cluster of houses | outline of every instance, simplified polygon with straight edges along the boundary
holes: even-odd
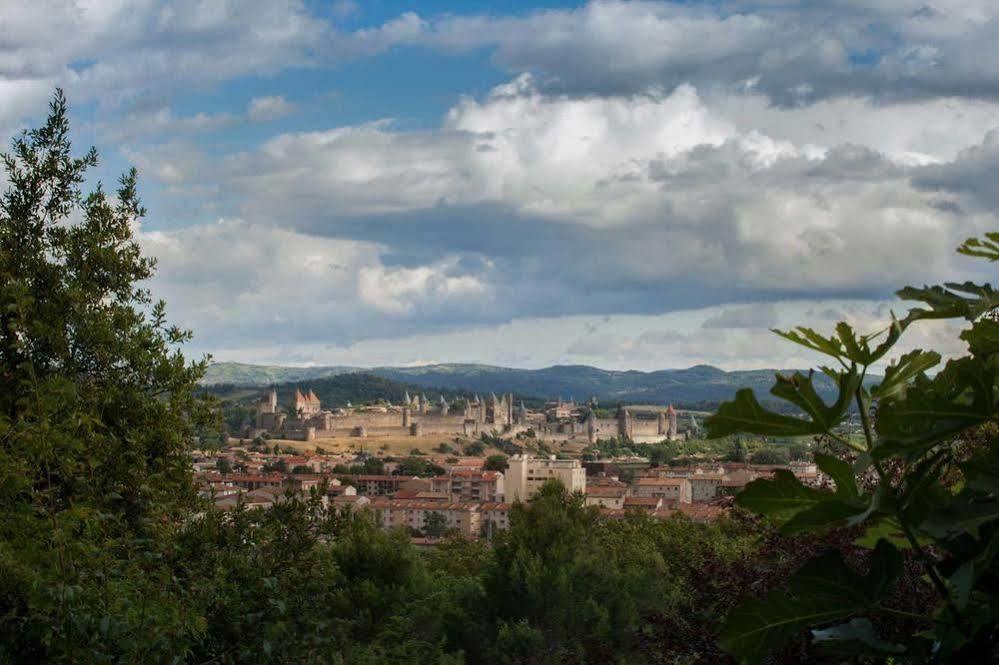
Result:
[[[652,467],[642,457],[591,461],[517,455],[508,458],[506,471],[485,470],[485,457],[427,458],[444,472],[432,477],[402,476],[398,463],[386,462],[383,474],[336,473],[333,468],[356,468],[357,459],[348,455],[284,455],[235,450],[215,455],[199,454],[194,457],[195,475],[204,496],[210,498],[218,509],[267,508],[295,496],[312,497],[333,508],[368,511],[385,529],[404,527],[417,539],[453,531],[469,538],[490,537],[494,532],[508,528],[512,503],[530,500],[548,480],[558,479],[569,491],[583,494],[587,505],[595,506],[608,517],[622,518],[630,511],[642,511],[658,519],[681,513],[697,520],[709,520],[725,512],[731,495],[756,478],[769,476],[777,469],[789,469],[805,484],[818,485],[825,481],[812,463],[800,462],[785,466],[738,463],[713,463],[679,467]]]

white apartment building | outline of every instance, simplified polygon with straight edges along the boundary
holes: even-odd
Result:
[[[569,492],[586,493],[586,475],[578,459],[557,459],[554,455],[548,458],[536,458],[525,454],[511,456],[508,461],[509,466],[505,475],[505,501],[526,501],[533,497],[545,482],[555,479],[560,480]]]

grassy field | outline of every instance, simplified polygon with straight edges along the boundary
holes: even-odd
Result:
[[[301,452],[314,452],[317,447],[330,454],[367,452],[374,455],[401,456],[409,455],[415,448],[428,455],[441,454],[436,448],[443,442],[458,450],[459,446],[454,436],[434,435],[421,437],[403,436],[386,436],[365,438],[345,437],[330,439],[317,439],[309,442],[283,439],[269,439],[268,446],[278,445],[283,450],[291,448]],[[474,439],[459,437],[461,448]],[[500,451],[488,446],[484,455],[494,454]]]

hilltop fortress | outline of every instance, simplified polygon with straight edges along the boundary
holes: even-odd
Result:
[[[296,390],[288,412],[279,407],[276,389],[271,389],[256,401],[255,424],[246,426],[243,435],[251,438],[263,434],[287,439],[310,440],[349,437],[410,436],[477,436],[482,433],[510,436],[522,434],[553,443],[583,442],[592,444],[598,440],[622,437],[641,443],[685,438],[686,432],[679,432],[677,411],[670,405],[663,409],[652,407],[633,413],[627,408],[620,407],[613,418],[599,418],[593,404],[583,405],[559,399],[546,403],[542,411],[528,410],[522,402],[515,408],[512,394],[492,395],[487,399],[475,398],[452,405],[442,395],[434,405],[423,394],[410,397],[407,392],[401,405],[386,403],[373,406],[353,407],[349,402],[343,407],[324,409],[314,392]]]

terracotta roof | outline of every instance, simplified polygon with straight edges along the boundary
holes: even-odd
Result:
[[[631,497],[626,497],[624,503],[626,507],[631,506],[656,506],[660,505],[661,499],[654,497],[637,497],[629,496]]]
[[[440,479],[454,477],[474,479],[478,479],[488,481],[494,481],[503,475],[499,472],[491,471],[463,470],[453,470],[452,472],[444,476],[436,476],[435,479]]]
[[[586,496],[598,498],[623,498],[627,491],[627,487],[605,486],[590,486],[588,485],[585,492]]]
[[[661,486],[666,485],[675,486],[682,485],[687,479],[683,478],[669,477],[641,477],[636,479],[636,484],[646,486]]]

